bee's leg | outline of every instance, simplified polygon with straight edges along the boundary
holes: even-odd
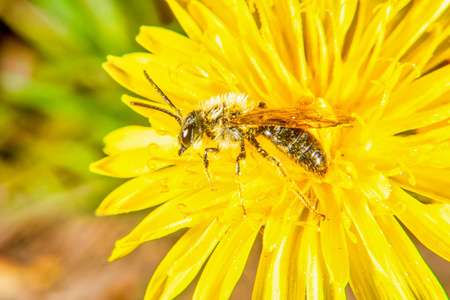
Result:
[[[205,172],[211,187],[211,191],[213,191],[215,190],[213,184],[211,175],[208,169],[209,164],[208,153],[209,152],[219,152],[219,149],[217,148],[205,148],[204,154],[203,157],[203,163],[205,170]]]
[[[244,214],[245,217],[246,215],[246,211],[244,205],[243,190],[242,185],[240,181],[241,170],[240,165],[240,161],[245,159],[246,157],[246,152],[244,140],[241,140],[240,149],[241,150],[239,154],[236,159],[236,165],[235,170],[237,175],[237,179],[239,196],[241,202],[241,206]]]
[[[291,186],[292,191],[299,197],[308,209],[316,215],[321,217],[325,221],[325,216],[317,211],[315,206],[311,205],[311,203],[304,197],[302,193],[298,188],[296,183],[292,180],[283,167],[280,161],[275,157],[271,155],[261,147],[259,143],[254,136],[249,136],[248,140],[264,158],[275,164],[279,171],[283,177]]]

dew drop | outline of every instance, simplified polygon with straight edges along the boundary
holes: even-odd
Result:
[[[148,163],[148,169],[151,171],[155,171],[157,167],[157,166],[155,162],[152,161]]]
[[[148,146],[149,151],[153,151],[158,149],[159,147],[159,145],[155,143],[150,143]]]
[[[167,130],[163,128],[158,128],[160,129],[155,129],[155,133],[159,135],[163,136],[168,134]]]
[[[177,205],[178,210],[181,212],[185,213],[187,210],[187,206],[185,204],[181,203]]]

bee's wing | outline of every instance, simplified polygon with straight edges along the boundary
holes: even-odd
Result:
[[[231,125],[244,125],[253,127],[268,126],[279,126],[289,128],[321,128],[332,127],[352,123],[354,118],[338,110],[328,108],[296,107],[291,108],[263,109],[256,109],[244,114],[238,115],[228,120]]]

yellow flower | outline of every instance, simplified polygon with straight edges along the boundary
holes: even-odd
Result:
[[[345,298],[345,288],[348,282],[358,299],[446,299],[444,291],[400,225],[405,225],[426,247],[450,261],[450,149],[450,100],[450,1],[292,1],[183,1],[167,0],[188,37],[158,27],[143,27],[136,40],[151,53],[134,53],[119,57],[109,57],[104,67],[111,76],[128,89],[156,103],[125,95],[122,100],[136,111],[149,119],[152,127],[129,126],[115,131],[105,138],[107,157],[93,164],[91,170],[108,176],[134,178],[111,193],[96,211],[101,215],[119,214],[157,206],[130,234],[117,242],[110,261],[126,256],[144,242],[165,236],[183,228],[189,228],[159,266],[148,287],[146,299],[171,299],[184,290],[203,268],[194,295],[195,299],[227,299],[241,274],[255,239],[260,232],[263,236],[262,250],[253,293],[253,299]],[[306,171],[278,150],[265,137],[257,137],[263,148],[279,159],[289,178],[284,178],[274,164],[263,158],[246,139],[247,156],[241,168],[242,199],[235,170],[236,159],[240,149],[223,149],[218,153],[210,153],[209,171],[215,190],[211,189],[202,161],[203,148],[190,148],[182,156],[177,155],[180,126],[171,115],[133,104],[137,102],[158,106],[174,112],[159,96],[145,78],[144,69],[184,116],[213,97],[236,97],[240,93],[248,94],[248,101],[265,102],[269,108],[288,108],[313,99],[316,104],[339,110],[357,119],[352,125],[308,130],[321,142],[329,163],[327,174],[321,179]],[[299,189],[307,200],[317,204],[317,211],[325,215],[323,220],[310,211],[294,190]],[[201,146],[215,147],[214,143],[204,138]]]

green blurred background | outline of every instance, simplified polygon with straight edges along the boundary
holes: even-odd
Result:
[[[145,212],[123,216],[101,218],[95,216],[95,209],[104,197],[123,181],[90,173],[88,167],[90,163],[103,157],[103,137],[109,132],[122,126],[135,124],[148,125],[147,121],[127,108],[119,99],[125,90],[105,73],[101,67],[107,55],[119,55],[143,50],[134,40],[141,25],[158,25],[181,31],[164,1],[142,0],[29,0],[0,0],[0,260],[0,300],[9,299],[141,299],[153,271],[177,236],[156,244],[158,249],[148,254],[148,248],[118,262],[110,264],[106,262],[116,240],[124,236],[141,220]]]
[[[106,195],[124,181],[92,174],[88,170],[89,164],[103,157],[102,140],[107,133],[120,127],[133,124],[148,125],[147,121],[134,113],[121,103],[120,98],[126,91],[102,70],[101,65],[108,55],[120,55],[143,50],[134,40],[141,25],[158,25],[182,32],[163,0],[0,0],[0,232],[0,299],[142,299],[147,284],[157,265],[180,234],[175,234],[140,248],[128,257],[111,264],[106,261],[116,240],[127,234],[149,211],[120,216],[97,218],[94,213],[97,206]],[[249,299],[258,261],[260,243],[256,243],[245,271],[233,295],[232,299]],[[445,287],[449,286],[450,271],[437,266],[444,265],[441,260],[419,245],[428,261]],[[194,284],[179,299],[190,299]]]

